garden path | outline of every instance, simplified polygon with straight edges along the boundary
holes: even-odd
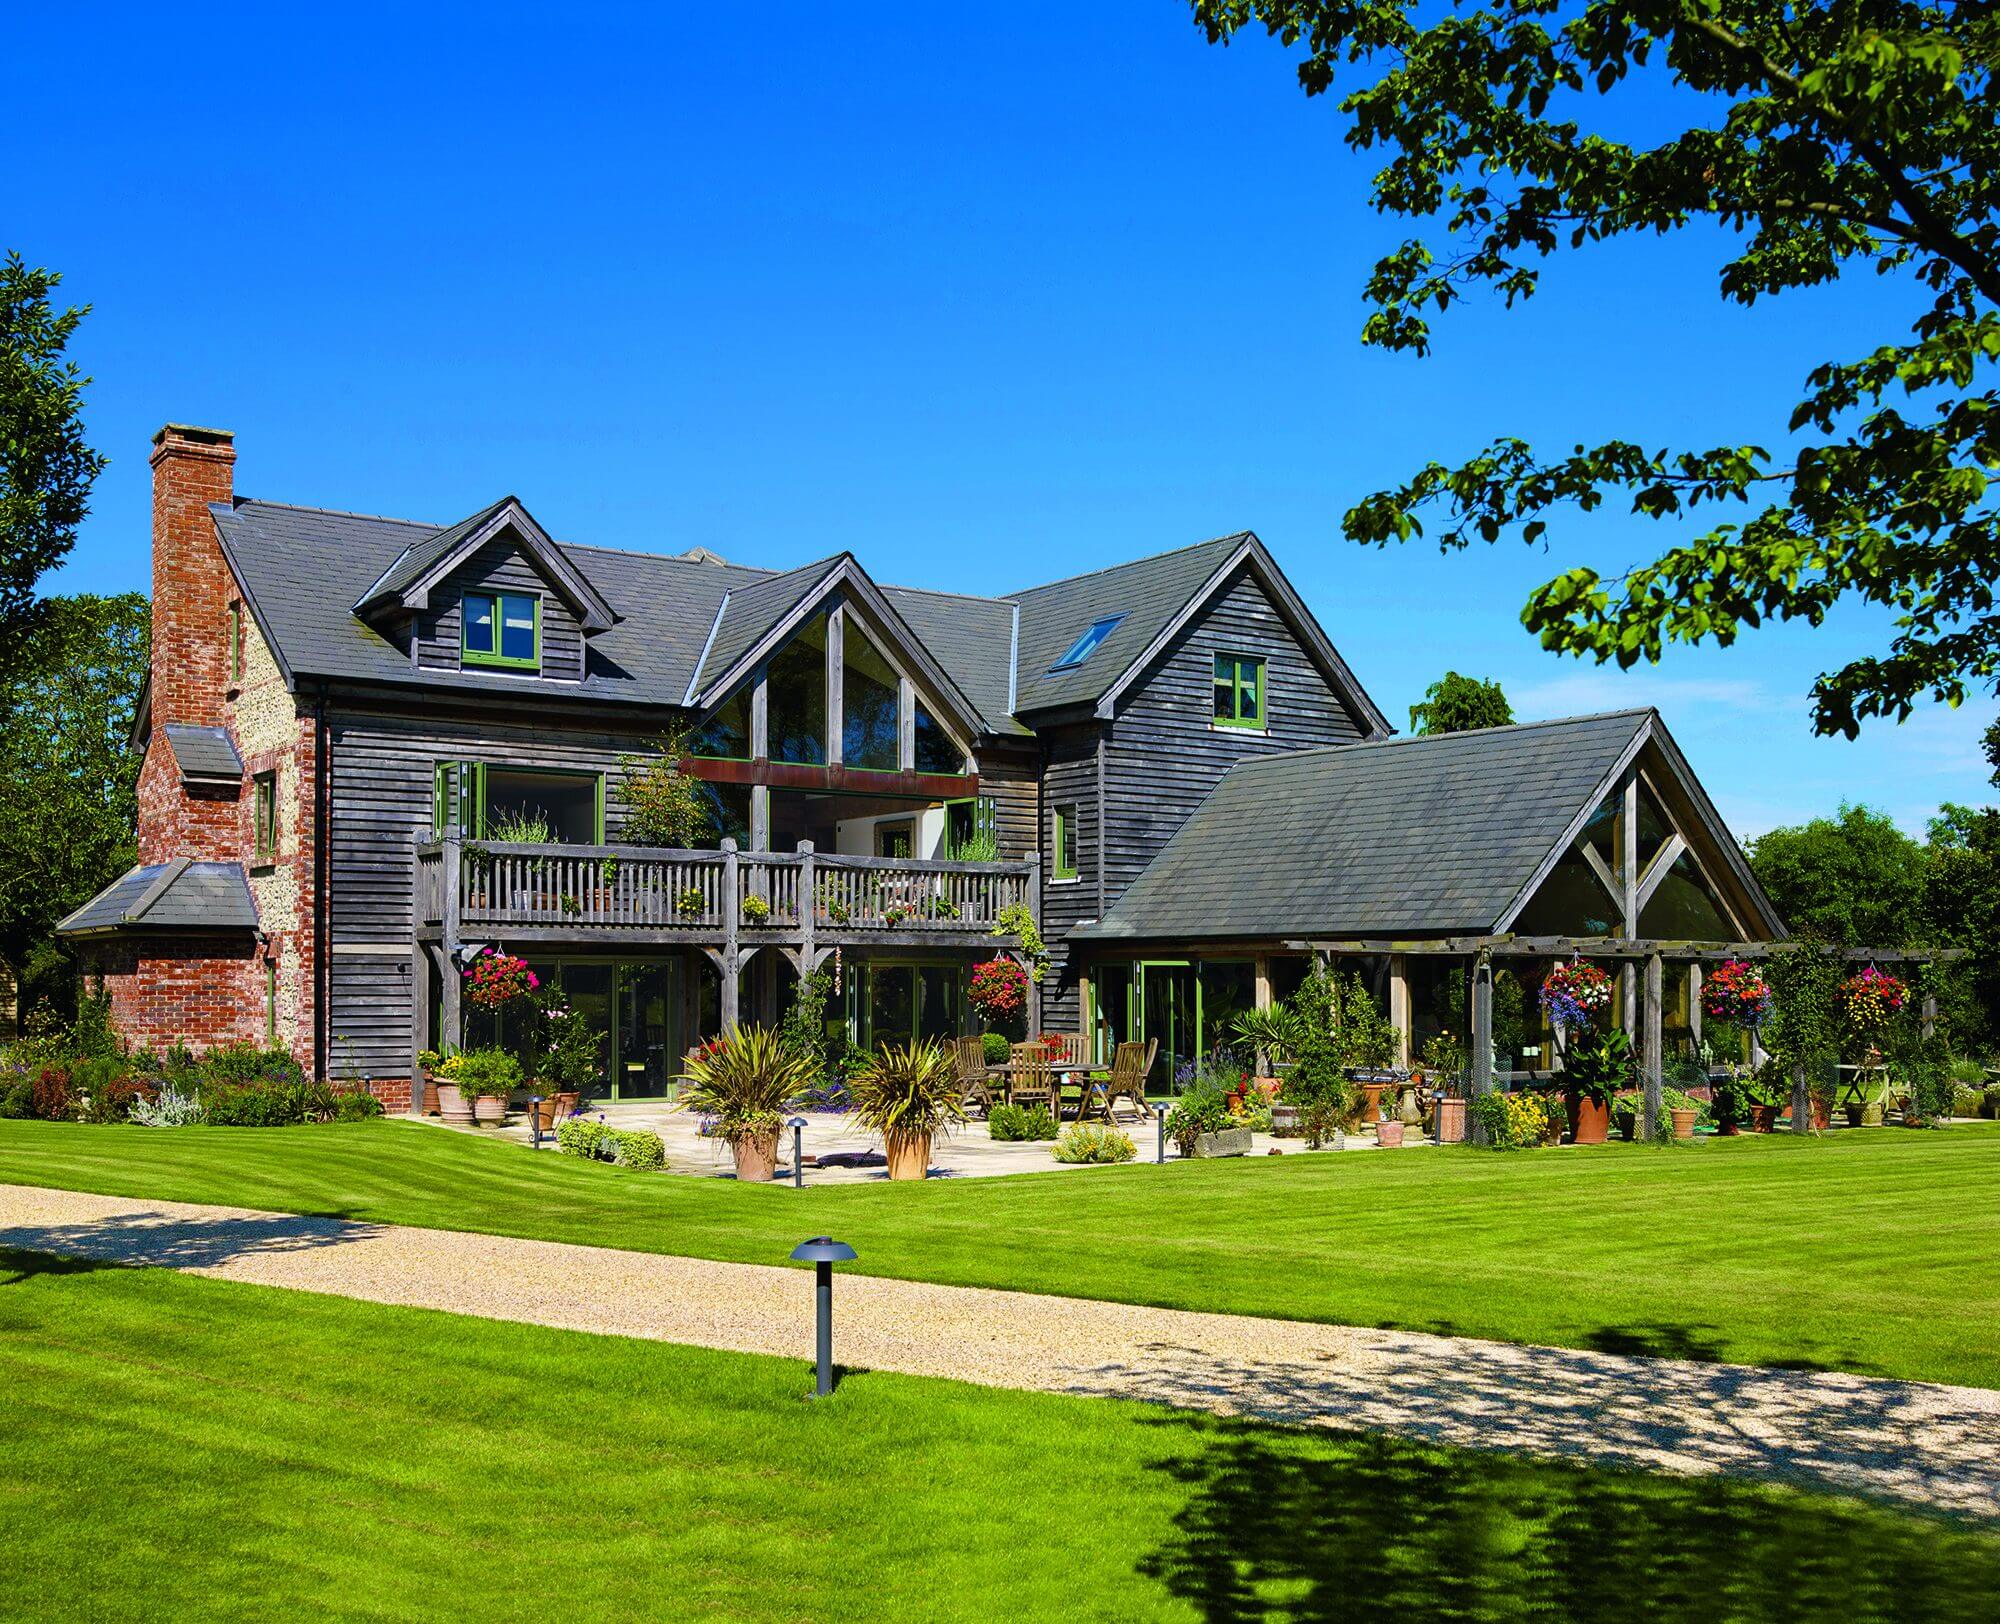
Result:
[[[2000,1391],[1580,1351],[1414,1333],[1161,1309],[843,1274],[836,1285],[836,1352],[844,1365],[1053,1392],[1143,1399],[1290,1424],[1389,1432],[1423,1440],[1687,1474],[1722,1473],[1844,1489],[1986,1518],[2000,1516]],[[795,1269],[698,1260],[513,1238],[0,1185],[0,1246],[80,1258],[177,1268],[206,1276],[542,1325],[790,1357],[811,1355],[811,1276]]]

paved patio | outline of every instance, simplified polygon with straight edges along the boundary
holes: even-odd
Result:
[[[649,1128],[664,1139],[670,1172],[713,1177],[734,1177],[733,1163],[726,1144],[700,1136],[698,1118],[671,1109],[665,1101],[624,1101],[593,1106],[586,1114],[625,1129]],[[1053,1159],[1051,1142],[1005,1142],[992,1140],[984,1120],[963,1125],[934,1146],[932,1177],[983,1177],[1074,1168]],[[807,1182],[817,1184],[864,1182],[885,1178],[879,1137],[858,1128],[847,1115],[809,1112],[803,1137]],[[1157,1119],[1125,1116],[1116,1124],[1133,1139],[1140,1160],[1152,1160],[1158,1151]],[[529,1144],[533,1138],[526,1111],[511,1116],[504,1128],[466,1128],[453,1130]],[[1325,1154],[1308,1150],[1301,1139],[1253,1135],[1252,1156]],[[1347,1137],[1346,1151],[1378,1151],[1372,1131]],[[790,1179],[792,1136],[788,1131],[781,1139],[779,1177]],[[1405,1139],[1405,1150],[1427,1149],[1427,1142],[1412,1136]],[[544,1134],[543,1147],[553,1149],[553,1136]],[[444,1126],[437,1118],[425,1118],[431,1125]],[[1169,1143],[1167,1157],[1177,1155]]]

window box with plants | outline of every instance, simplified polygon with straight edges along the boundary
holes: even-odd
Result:
[[[1231,1157],[1248,1155],[1252,1148],[1252,1128],[1231,1114],[1226,1094],[1216,1082],[1207,1079],[1197,1081],[1168,1109],[1164,1129],[1183,1159]]]

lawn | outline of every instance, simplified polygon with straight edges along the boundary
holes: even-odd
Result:
[[[1211,1420],[1123,1402],[1013,1393],[889,1375],[851,1375],[831,1402],[809,1403],[803,1364],[477,1320],[173,1275],[0,1252],[0,1494],[9,1560],[0,1566],[0,1616],[25,1619],[549,1617],[968,1618],[1477,1618],[1930,1620],[1987,1617],[2000,1584],[2000,1532],[1797,1490],[1628,1474]]]
[[[1714,1140],[1676,1150],[1631,1145],[1502,1155],[1466,1149],[1150,1165],[991,1179],[793,1189],[623,1171],[402,1121],[269,1130],[166,1130],[0,1121],[0,1180],[501,1233],[733,1260],[779,1262],[799,1238],[829,1232],[856,1245],[861,1272],[1206,1310],[1421,1329],[1605,1350],[1831,1368],[2000,1388],[2000,1260],[1991,1243],[1991,1214],[2000,1204],[2000,1128],[1851,1132],[1814,1143],[1785,1136]]]

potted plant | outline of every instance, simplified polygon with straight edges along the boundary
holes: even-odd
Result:
[[[734,1027],[687,1055],[683,1090],[673,1109],[691,1111],[709,1120],[711,1134],[729,1144],[739,1181],[768,1183],[775,1174],[778,1140],[788,1106],[818,1079],[813,1060],[789,1048],[777,1030],[752,1025]]]
[[[1561,1079],[1572,1141],[1577,1144],[1602,1144],[1608,1139],[1613,1099],[1633,1081],[1634,1063],[1629,1035],[1621,1028],[1613,1027],[1602,1032],[1583,1028],[1567,1042]]]
[[[1234,1032],[1244,1045],[1254,1050],[1257,1064],[1257,1082],[1268,1093],[1275,1093],[1278,1086],[1277,1066],[1291,1059],[1294,1029],[1292,1012],[1282,1004],[1265,1008],[1248,1010],[1238,1015],[1233,1024]]]
[[[1211,1083],[1198,1083],[1181,1096],[1169,1111],[1163,1127],[1183,1159],[1247,1155],[1251,1148],[1252,1129],[1234,1124],[1221,1088]]]
[[[884,1045],[865,1059],[848,1080],[856,1120],[882,1137],[891,1180],[921,1180],[927,1176],[934,1139],[966,1119],[954,1053],[933,1040],[904,1046]]]
[[[441,1119],[448,1125],[462,1126],[471,1125],[474,1120],[472,1098],[460,1088],[458,1073],[464,1058],[463,1051],[448,1051],[441,1054],[435,1051],[426,1051],[424,1057],[433,1078]]]
[[[1748,1125],[1753,1133],[1771,1133],[1790,1096],[1790,1083],[1775,1060],[1768,1060],[1743,1082],[1743,1089],[1747,1104]]]
[[[536,1110],[535,1126],[548,1132],[579,1108],[584,1092],[599,1076],[600,1056],[605,1034],[594,1030],[587,1015],[553,994],[541,1002],[538,1011],[539,1048],[535,1060],[535,1075],[543,1090],[542,1104]]]
[[[480,952],[462,973],[465,997],[483,1009],[498,1010],[517,999],[530,996],[539,989],[539,979],[523,959],[492,947]]]
[[[443,1114],[443,1088],[451,1087],[454,1101],[463,1103],[454,1086],[444,1076],[445,1062],[453,1051],[448,1043],[443,1051],[428,1049],[421,1051],[417,1057],[419,1075],[413,1086],[420,1114],[436,1110]]]
[[[500,1126],[504,1121],[508,1094],[523,1081],[520,1062],[510,1053],[498,1046],[464,1051],[454,1057],[456,1064],[453,1076],[458,1092],[470,1103],[472,1120],[481,1125]]]
[[[1018,1018],[1025,1008],[1029,981],[1027,972],[1013,959],[997,958],[974,964],[967,988],[967,1001],[986,1027],[1003,1026]]]
[[[1392,1110],[1383,1112],[1376,1124],[1378,1146],[1384,1148],[1398,1148],[1404,1143],[1405,1125],[1398,1112]]]
[[[1662,1088],[1662,1108],[1670,1123],[1673,1138],[1686,1140],[1694,1138],[1696,1126],[1702,1114],[1701,1102],[1683,1089],[1669,1085]]]
[[[1845,1107],[1849,1127],[1882,1127],[1884,1123],[1889,1090],[1886,1071],[1878,1070],[1871,1073],[1863,1072],[1859,1099],[1848,1102]]]

